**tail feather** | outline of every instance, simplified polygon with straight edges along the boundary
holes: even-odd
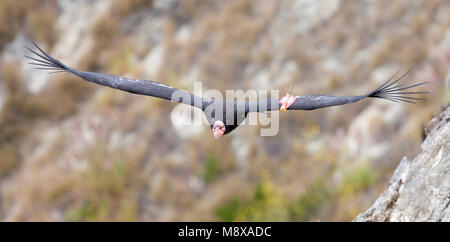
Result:
[[[25,57],[32,61],[27,64],[33,65],[35,69],[44,70],[50,71],[50,73],[56,73],[69,72],[74,73],[74,70],[67,66],[63,64],[63,63],[52,57],[40,48],[36,43],[31,40],[31,42],[39,51],[40,52],[35,51],[32,49],[26,46],[26,49],[36,56],[33,56],[25,55]]]
[[[386,99],[395,102],[401,101],[404,102],[415,104],[414,100],[415,101],[419,101],[426,100],[423,98],[415,97],[409,95],[420,94],[425,94],[429,92],[414,92],[402,91],[406,90],[429,83],[427,82],[423,82],[411,85],[401,84],[394,85],[406,76],[411,70],[410,69],[400,77],[394,80],[392,79],[400,72],[398,71],[379,87],[367,96],[367,97]]]

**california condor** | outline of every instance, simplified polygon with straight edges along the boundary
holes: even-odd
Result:
[[[132,93],[156,97],[187,104],[201,109],[205,114],[213,133],[214,137],[218,139],[224,135],[231,132],[243,122],[249,112],[256,112],[296,110],[312,110],[326,107],[342,105],[355,102],[367,98],[379,98],[389,100],[395,102],[403,102],[414,103],[415,100],[425,100],[410,95],[428,93],[426,92],[412,92],[408,90],[424,84],[428,82],[423,82],[412,85],[399,84],[399,82],[409,71],[398,78],[394,79],[398,72],[396,73],[383,84],[376,89],[364,95],[356,96],[341,96],[317,95],[295,96],[288,94],[279,100],[275,99],[267,99],[254,102],[250,101],[240,102],[236,101],[218,100],[209,99],[197,96],[186,91],[182,90],[154,81],[133,79],[101,73],[80,71],[67,66],[51,56],[44,51],[36,44],[32,42],[39,52],[27,47],[26,48],[36,56],[30,56],[26,55],[25,57],[33,61],[29,63],[39,69],[50,71],[54,73],[64,72],[76,75],[87,81]]]

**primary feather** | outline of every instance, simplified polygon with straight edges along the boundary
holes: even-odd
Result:
[[[187,104],[202,109],[210,125],[214,129],[213,124],[221,124],[225,126],[224,134],[231,132],[245,119],[248,113],[253,112],[262,112],[279,110],[282,104],[277,100],[268,98],[264,100],[240,102],[234,101],[205,99],[192,94],[186,91],[175,88],[155,81],[134,79],[100,73],[80,71],[67,66],[58,60],[52,57],[44,51],[36,44],[32,42],[38,51],[25,47],[36,56],[24,56],[31,60],[30,64],[37,69],[47,70],[51,73],[71,73],[78,76],[87,81],[132,93],[156,97]],[[400,84],[400,81],[410,72],[408,71],[397,79],[393,79],[399,72],[390,77],[386,82],[373,91],[365,95],[355,96],[305,95],[307,96],[296,96],[294,102],[289,104],[289,106],[286,110],[311,110],[333,106],[342,105],[359,101],[366,98],[379,98],[397,102],[416,103],[413,101],[424,100],[424,99],[412,95],[428,93],[426,92],[414,92],[408,91],[412,88],[426,84],[428,82],[424,82],[411,85]],[[178,92],[175,101],[173,98],[174,92]]]
[[[411,103],[416,103],[410,100],[425,100],[421,98],[409,96],[406,95],[422,94],[429,93],[427,92],[405,92],[405,90],[425,84],[429,82],[423,82],[407,86],[403,84],[394,85],[407,75],[411,71],[409,70],[397,79],[393,81],[390,81],[398,74],[399,70],[390,78],[383,84],[378,88],[368,95],[368,97],[380,98],[396,102],[401,101]]]
[[[39,53],[28,47],[25,47],[36,56],[34,57],[26,55],[25,57],[33,61],[29,63],[37,69],[50,71],[50,73],[58,73],[63,72],[75,74],[87,81],[132,93],[156,97],[187,104],[203,109],[212,102],[210,100],[201,98],[186,91],[182,90],[157,82],[149,80],[140,80],[93,72],[86,72],[77,70],[67,66],[58,60],[52,57],[40,48],[36,43],[32,42],[35,47],[39,50]],[[181,97],[175,100],[172,99],[173,95],[178,90],[177,96]]]

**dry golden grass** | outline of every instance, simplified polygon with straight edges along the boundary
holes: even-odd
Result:
[[[12,165],[20,161],[20,143],[24,141],[33,128],[36,123],[42,119],[53,120],[59,120],[72,115],[77,112],[77,108],[90,94],[91,86],[77,80],[73,77],[67,78],[62,78],[54,80],[48,89],[38,94],[33,94],[28,91],[23,84],[23,81],[17,68],[15,63],[7,62],[3,62],[0,76],[5,81],[7,94],[2,112],[0,114],[0,147],[5,159],[0,172],[3,176],[16,165]]]
[[[236,136],[230,135],[218,142],[207,132],[185,140],[177,136],[170,123],[170,111],[174,104],[163,101],[93,86],[76,78],[63,75],[53,78],[41,94],[30,94],[22,84],[22,78],[14,63],[2,63],[1,80],[5,80],[7,97],[0,118],[0,157],[4,157],[0,167],[0,176],[10,175],[7,187],[23,187],[23,194],[14,193],[14,188],[2,193],[1,214],[8,214],[15,203],[22,204],[16,219],[21,220],[121,221],[150,220],[349,220],[368,206],[387,183],[394,167],[401,157],[414,155],[422,141],[420,128],[441,105],[444,86],[443,79],[448,75],[449,53],[448,42],[441,43],[450,24],[449,5],[446,1],[376,1],[366,6],[359,1],[345,1],[333,15],[304,33],[282,32],[280,42],[275,41],[270,27],[280,15],[277,1],[264,3],[247,0],[225,1],[180,1],[171,11],[161,13],[161,29],[157,33],[164,51],[162,67],[157,77],[166,84],[181,86],[179,82],[194,69],[205,86],[218,90],[260,88],[254,80],[258,74],[267,72],[270,86],[284,92],[295,86],[295,94],[321,93],[339,95],[361,94],[377,86],[373,73],[380,70],[390,74],[400,67],[418,66],[408,79],[413,82],[432,80],[431,84],[423,89],[433,92],[422,104],[401,107],[402,114],[387,122],[384,117],[396,110],[389,104],[377,99],[323,111],[281,113],[280,133],[274,137],[259,137],[256,128],[245,128]],[[138,65],[154,46],[135,46],[135,37],[121,32],[122,22],[137,12],[147,11],[151,16],[152,1],[137,0],[131,1],[117,0],[111,3],[111,9],[95,23],[91,32],[95,44],[76,68],[137,77],[145,66]],[[24,26],[36,38],[51,45],[58,40],[52,25],[58,17],[53,4],[42,4],[38,1],[5,1],[0,3],[0,18],[14,19],[9,26],[0,21],[0,47],[13,39],[16,32]],[[58,145],[52,145],[39,156],[40,169],[23,162],[32,158],[21,153],[18,145],[25,145],[27,151],[46,141],[33,138],[44,136],[45,131],[33,129],[38,123],[40,127],[58,127]],[[359,145],[390,146],[382,158],[372,159],[360,154],[353,156],[348,153],[346,141],[351,138],[357,139]],[[287,83],[276,83],[288,62],[295,68],[287,77]],[[238,158],[234,143],[238,138],[247,153],[243,161]],[[354,124],[357,117],[371,124],[360,130]],[[188,30],[188,37],[180,41],[177,37],[182,26]],[[45,174],[49,179],[32,182]],[[61,217],[51,217],[54,211],[61,213]],[[30,11],[33,6],[40,11]]]
[[[57,18],[57,0],[25,0],[21,1],[5,0],[0,2],[0,48],[6,43],[13,40],[18,30],[25,29],[31,36],[33,38],[40,41],[45,41],[50,45],[54,43],[57,38],[57,34],[54,29],[54,24]]]
[[[153,3],[153,0],[116,0],[112,3],[111,10],[112,15],[119,19],[121,19],[128,16],[136,11],[142,10],[146,8],[152,7]]]

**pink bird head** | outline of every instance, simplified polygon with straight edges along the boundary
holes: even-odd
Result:
[[[225,131],[225,125],[222,121],[218,120],[214,122],[212,130],[215,138],[218,139],[223,136],[223,135]]]

